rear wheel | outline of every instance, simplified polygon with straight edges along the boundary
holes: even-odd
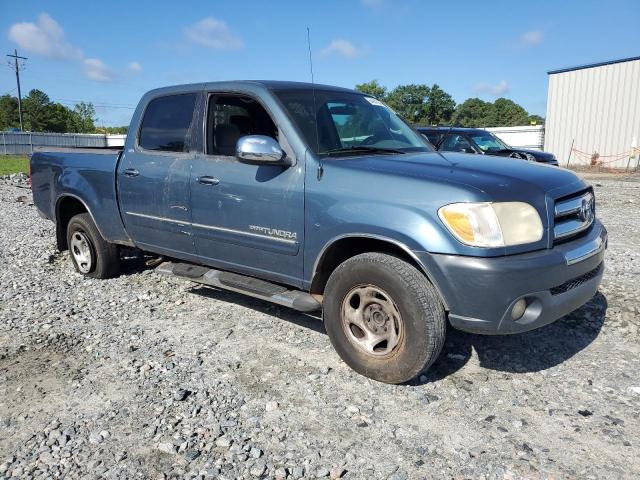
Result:
[[[67,228],[67,242],[72,262],[77,272],[83,275],[95,278],[110,278],[118,274],[120,267],[120,260],[117,246],[105,241],[100,234],[91,217],[87,212],[74,216],[70,221]]]
[[[332,273],[324,293],[323,314],[326,329],[334,347],[342,359],[357,372],[375,380],[395,384],[407,382],[429,368],[439,354],[444,342],[446,327],[444,308],[435,289],[425,276],[413,266],[396,257],[380,253],[365,253],[347,260]]]

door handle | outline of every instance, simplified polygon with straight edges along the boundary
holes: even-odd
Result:
[[[210,176],[200,176],[199,178],[198,176],[198,181],[200,184],[214,186],[219,184],[220,180],[217,178]]]
[[[135,177],[139,175],[139,171],[136,169],[132,168],[128,168],[123,171],[123,174],[128,177]]]

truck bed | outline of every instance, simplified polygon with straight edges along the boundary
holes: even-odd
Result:
[[[34,147],[34,154],[37,153],[67,153],[71,154],[78,153],[103,154],[117,154],[123,150],[122,148],[96,147],[84,147],[80,148],[70,147]]]
[[[106,240],[116,243],[129,243],[130,241],[122,223],[117,201],[116,170],[122,150],[102,148],[48,148],[35,151],[31,158],[31,175],[34,203],[43,216],[55,221],[58,209],[62,201],[80,201],[92,216],[102,235]]]

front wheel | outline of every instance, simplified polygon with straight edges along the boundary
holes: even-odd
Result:
[[[87,212],[75,216],[71,219],[67,227],[67,242],[72,262],[76,271],[86,276],[103,279],[114,277],[120,270],[120,260],[117,246],[107,242],[103,239],[91,217]]]
[[[378,381],[395,384],[407,382],[429,368],[441,351],[445,339],[446,323],[444,308],[434,287],[423,274],[410,264],[396,257],[380,253],[365,253],[351,258],[338,266],[329,279],[324,293],[323,314],[326,330],[335,349],[342,359],[357,372]]]

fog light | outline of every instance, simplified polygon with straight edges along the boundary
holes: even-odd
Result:
[[[525,312],[527,306],[527,302],[524,298],[519,300],[514,304],[514,305],[511,312],[511,316],[513,320],[517,320],[523,316]]]

